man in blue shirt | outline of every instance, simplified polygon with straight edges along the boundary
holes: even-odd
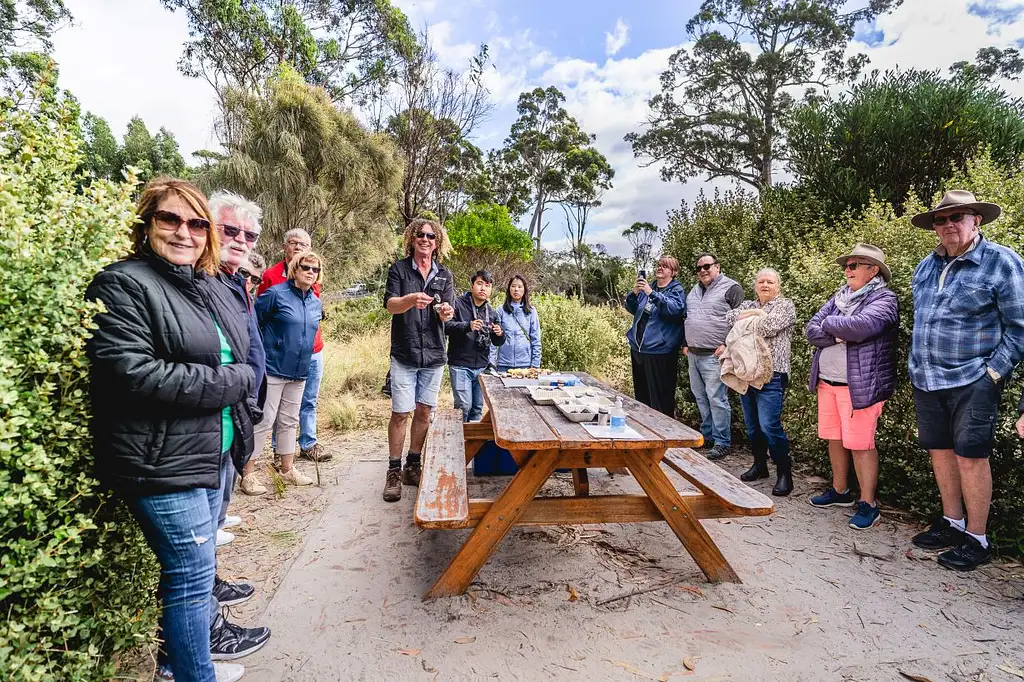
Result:
[[[985,532],[992,492],[992,478],[989,464],[1003,389],[1011,372],[1024,357],[1024,260],[1010,249],[986,240],[979,230],[981,226],[996,219],[1002,211],[998,205],[976,201],[972,193],[958,190],[947,192],[936,208],[917,215],[910,221],[919,228],[934,230],[941,244],[919,264],[913,276],[914,326],[908,367],[914,391],[919,441],[929,451],[944,513],[929,530],[912,538],[915,545],[927,549],[949,549],[938,556],[938,564],[955,570],[971,570],[992,558]]]

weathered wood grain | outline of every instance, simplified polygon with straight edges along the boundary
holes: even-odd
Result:
[[[468,499],[465,446],[461,410],[438,410],[435,415],[429,429],[423,455],[421,479],[414,511],[414,520],[418,526],[426,528],[461,528],[468,524]]]
[[[667,450],[663,462],[676,471],[707,495],[719,499],[724,506],[733,511],[736,515],[753,516],[770,515],[774,510],[774,504],[770,498],[748,486],[698,453],[688,448]]]
[[[560,447],[560,440],[537,414],[535,405],[526,390],[521,388],[504,388],[499,377],[481,376],[485,400],[490,408],[494,439],[498,445],[509,450],[521,450],[525,449],[540,450]]]
[[[527,508],[517,522],[518,526],[572,525],[606,523],[663,522],[664,518],[653,501],[645,495],[604,495],[587,497],[550,497],[536,498]],[[725,518],[737,516],[730,510],[725,508],[718,500],[696,492],[679,493],[699,519]],[[470,517],[468,525],[475,525],[493,505],[492,499],[470,499]]]
[[[664,440],[662,447],[697,447],[703,444],[703,436],[697,431],[688,426],[637,401],[631,397],[616,391],[606,384],[585,373],[578,373],[579,378],[587,385],[598,387],[612,394],[612,401],[617,397],[621,397],[623,405],[630,419],[630,426],[635,421]]]

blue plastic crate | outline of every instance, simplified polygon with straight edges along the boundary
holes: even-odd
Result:
[[[498,446],[492,441],[487,441],[473,459],[473,472],[475,476],[513,475],[518,472],[518,467],[508,450]]]

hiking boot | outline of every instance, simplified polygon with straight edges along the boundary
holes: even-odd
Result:
[[[937,560],[938,564],[948,569],[963,571],[973,570],[982,564],[989,562],[992,557],[991,547],[984,548],[976,538],[964,533],[961,543],[952,549],[938,555]]]
[[[305,449],[307,448],[300,449],[300,457],[315,462],[323,462],[331,460],[333,458],[333,454],[325,451],[323,447],[319,443],[315,443],[311,448]]]
[[[965,533],[951,525],[944,517],[939,517],[932,525],[929,530],[915,535],[912,539],[913,544],[922,549],[931,550],[944,549],[961,545],[964,541]]]
[[[848,491],[844,493],[838,493],[832,486],[823,493],[809,499],[809,503],[813,506],[823,508],[835,506],[850,507],[854,505],[856,498],[853,494]]]
[[[297,486],[305,486],[310,485],[314,482],[313,479],[301,473],[294,466],[286,472],[282,472],[280,475],[281,480],[286,484]]]
[[[242,665],[230,663],[214,662],[215,682],[237,682],[243,678],[245,669]],[[160,668],[154,676],[154,682],[174,682],[174,676],[172,671]]]
[[[252,472],[242,477],[239,487],[244,494],[252,496],[258,496],[266,493],[267,489],[260,481],[256,473]]]
[[[420,483],[421,475],[421,462],[416,462],[412,463],[406,462],[402,469],[401,475],[403,484],[418,487]]]
[[[402,495],[402,469],[395,467],[387,470],[385,487],[383,493],[383,500],[387,502],[396,502],[400,500]]]
[[[219,578],[219,576],[215,576],[215,584],[213,590],[213,595],[221,606],[231,606],[243,603],[248,600],[254,595],[255,589],[252,585],[244,582],[230,583]]]
[[[234,660],[251,654],[262,648],[269,639],[271,632],[267,627],[247,628],[228,622],[222,614],[218,613],[211,628],[211,659],[215,661]]]
[[[714,461],[724,459],[730,452],[731,448],[724,446],[716,445],[707,452],[706,457],[709,460]]]
[[[854,529],[861,530],[866,530],[880,523],[880,513],[877,507],[862,500],[857,502],[857,511],[850,520],[849,526]]]

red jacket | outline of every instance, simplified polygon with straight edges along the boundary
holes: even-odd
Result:
[[[264,271],[262,281],[257,290],[257,296],[261,295],[264,291],[272,286],[286,282],[287,278],[285,274],[285,262],[283,261],[268,268]],[[323,343],[319,326],[314,337],[313,353],[319,353],[323,348]],[[317,281],[312,288],[314,293],[317,297],[321,297],[321,285]]]

